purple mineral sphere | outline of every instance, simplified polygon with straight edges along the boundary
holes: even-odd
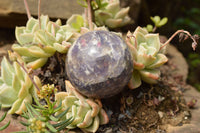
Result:
[[[105,98],[110,97],[117,94],[122,91],[125,86],[128,82],[130,80],[133,69],[133,60],[130,52],[126,44],[121,37],[115,34],[108,31],[102,31],[98,30],[100,31],[95,31],[89,32],[79,37],[70,48],[66,60],[66,67],[67,75],[73,86],[81,93],[89,97],[100,98]]]

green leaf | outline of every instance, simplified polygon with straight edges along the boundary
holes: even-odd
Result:
[[[169,18],[165,17],[158,23],[157,27],[160,27],[166,24],[168,20],[168,19]]]
[[[0,131],[1,131],[5,129],[9,126],[10,122],[10,120],[7,124],[1,127],[0,126]]]
[[[34,115],[32,113],[32,112],[27,103],[25,103],[25,105],[28,111],[28,113],[33,119]]]
[[[61,118],[68,112],[69,108],[67,108],[67,109],[55,117],[58,118],[60,119]]]
[[[45,124],[49,129],[50,131],[56,133],[58,131],[48,122],[45,123]]]
[[[26,122],[20,121],[21,124],[27,127],[31,125],[31,124]]]
[[[38,23],[38,20],[34,19],[36,18],[31,17],[28,21],[26,25],[26,29],[32,31],[33,27]]]
[[[149,23],[146,27],[146,28],[148,32],[152,32],[153,30],[153,26],[150,24]]]
[[[5,112],[3,116],[0,118],[0,122],[4,120],[7,114],[7,112]]]
[[[52,125],[55,127],[55,128],[61,126],[71,120],[72,120],[73,117],[69,117],[71,118],[65,120],[58,123]],[[71,124],[70,122],[69,124]]]
[[[158,16],[153,16],[155,17],[150,17],[150,18],[154,23],[156,27],[158,25],[160,21],[160,17]]]
[[[78,30],[80,30],[80,29],[83,25],[84,21],[83,17],[78,15],[77,17],[76,15],[76,20],[73,24],[72,22],[72,27]]]
[[[59,119],[51,115],[50,117],[49,115],[50,120],[55,121],[55,122],[59,121]]]
[[[34,114],[38,116],[40,116],[39,112],[34,109],[30,104],[27,104],[28,107],[29,105],[29,107]]]
[[[67,121],[61,126],[56,130],[60,131],[66,128],[68,125],[72,123],[74,119],[67,119]]]
[[[59,112],[57,111],[61,110],[62,106],[62,101],[60,99],[59,105],[54,109],[54,113]],[[57,102],[58,101],[53,102],[56,104]]]

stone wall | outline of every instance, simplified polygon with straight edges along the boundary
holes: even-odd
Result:
[[[27,21],[26,12],[23,0],[0,0],[0,27],[7,27],[12,28],[16,26],[17,25],[25,25],[23,24]],[[76,0],[41,0],[41,14],[47,14],[52,18],[58,18],[65,19],[69,18],[72,14],[79,13],[80,15],[83,11],[83,6],[82,8],[79,4],[78,5]],[[30,10],[31,14],[35,16],[37,16],[38,8],[38,1],[36,0],[27,0]]]

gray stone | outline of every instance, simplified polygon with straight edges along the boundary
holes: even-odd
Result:
[[[26,23],[27,19],[26,15],[26,11],[23,0],[0,0],[0,27],[6,27],[13,28],[17,25],[23,25]],[[84,8],[79,5],[76,0],[41,0],[41,14],[48,15],[52,18],[58,18],[65,19],[69,18],[72,14],[78,14],[76,13],[82,14],[84,9]],[[28,6],[29,4],[30,13],[35,16],[37,16],[38,12],[38,0],[27,0]]]
[[[41,13],[43,14],[47,14],[51,17],[56,18],[63,18],[65,19],[70,17],[73,12],[73,14],[78,13],[82,13],[83,9],[77,2],[76,0],[41,0]],[[26,12],[23,0],[0,0],[0,15],[6,15],[11,13],[15,13],[26,14]],[[30,11],[32,15],[37,15],[38,9],[38,1],[36,0],[27,0],[27,2],[29,6]]]

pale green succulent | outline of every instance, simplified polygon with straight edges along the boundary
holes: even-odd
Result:
[[[7,108],[11,107],[11,109],[7,112],[10,114],[14,114],[14,113],[18,114],[22,114],[26,109],[25,103],[32,103],[32,97],[35,96],[36,96],[36,92],[35,87],[32,82],[28,75],[27,75],[21,67],[16,61],[11,64],[10,64],[8,60],[4,57],[2,60],[1,64],[1,68],[0,87],[0,105],[1,103],[3,108]],[[34,78],[37,83],[39,83],[38,81],[39,78],[36,77]]]
[[[89,132],[96,132],[99,126],[99,125],[106,124],[107,124],[109,120],[107,115],[105,111],[102,109],[102,105],[98,103],[91,99],[86,98],[76,91],[69,81],[66,81],[66,88],[67,92],[60,92],[55,95],[55,100],[57,100],[58,104],[62,101],[62,105],[63,107],[61,111],[60,112],[55,115],[57,115],[60,113],[62,113],[62,110],[65,110],[68,108],[70,108],[70,109],[67,113],[65,118],[63,119],[68,119],[72,117],[74,119],[72,123],[65,128],[72,129],[77,127]]]
[[[101,26],[105,25],[109,27],[110,28],[114,28],[121,27],[125,25],[133,23],[133,21],[128,15],[128,14],[130,7],[122,8],[120,6],[120,1],[118,0],[102,0],[102,3],[109,3],[104,6],[104,7],[99,9],[94,12],[95,19],[95,23],[99,26]]]
[[[27,64],[27,67],[32,67],[30,68],[36,69],[41,67],[47,62],[48,58],[52,56],[56,51],[60,53],[66,53],[72,43],[73,42],[69,39],[73,37],[73,33],[68,31],[62,26],[61,27],[61,22],[59,19],[55,22],[49,21],[49,17],[47,16],[43,16],[43,14],[40,18],[41,28],[39,28],[39,21],[38,19],[30,18],[27,23],[25,27],[16,27],[15,33],[17,41],[20,43],[18,44],[14,44],[12,47],[13,50],[22,56],[22,57]]]
[[[141,80],[142,80],[148,83],[152,84],[156,83],[160,75],[160,70],[157,68],[159,67],[168,61],[168,59],[165,55],[164,53],[164,49],[160,50],[162,43],[161,43],[159,38],[159,34],[154,34],[148,33],[146,29],[139,27],[134,31],[133,35],[131,32],[128,32],[127,37],[127,43],[129,46],[133,56],[134,60],[134,69],[132,77],[129,83],[129,87],[133,89],[139,87],[141,84]]]

